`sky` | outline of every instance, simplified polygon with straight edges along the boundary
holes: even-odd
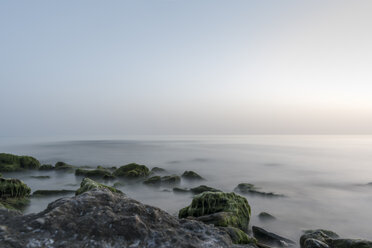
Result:
[[[221,1],[217,0],[143,0],[121,1],[71,0],[62,1],[50,0],[19,1],[5,0],[0,2],[0,137],[17,136],[90,135],[166,135],[297,134],[372,134],[372,0],[314,0],[310,1],[268,0]]]

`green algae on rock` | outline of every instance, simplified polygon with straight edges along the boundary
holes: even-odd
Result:
[[[40,166],[39,169],[40,170],[52,170],[55,168],[50,164],[44,164]]]
[[[40,166],[40,162],[36,159],[32,157],[28,156],[19,156],[11,154],[4,153],[0,153],[0,171],[7,172],[14,171],[18,171],[24,169],[38,169]]]
[[[230,237],[234,244],[256,244],[257,242],[257,240],[253,237],[249,236],[248,234],[237,228],[233,227],[220,227],[220,229],[225,231],[225,232],[229,234]]]
[[[64,189],[60,190],[37,190],[33,192],[32,196],[48,196],[63,195],[75,193],[75,191],[73,190],[67,190]]]
[[[205,179],[195,172],[193,171],[185,171],[182,175],[181,177],[189,180],[205,180]]]
[[[24,183],[21,180],[17,179],[8,179],[0,178],[0,203],[5,207],[11,209],[21,209],[29,203],[28,197],[31,191],[31,189]]]
[[[112,192],[116,193],[123,194],[121,191],[113,187],[108,186],[103,184],[101,184],[93,180],[88,178],[84,178],[81,183],[80,187],[76,192],[76,193],[74,194],[79,195],[85,192],[96,188],[100,189],[104,188],[108,189]]]
[[[102,167],[97,167],[97,169],[90,170],[86,169],[76,169],[75,174],[77,176],[83,176],[95,178],[111,178],[112,176],[111,172],[107,170]]]
[[[167,171],[165,169],[158,167],[153,167],[151,170],[151,172],[156,173],[164,173]]]
[[[180,178],[178,175],[169,175],[167,176],[162,176],[164,177],[158,176],[154,176],[147,179],[143,182],[145,184],[151,186],[161,186],[159,185],[168,186],[173,186],[179,184],[181,179]]]
[[[131,164],[124,165],[115,170],[113,173],[114,176],[118,177],[137,178],[144,177],[148,176],[150,171],[149,170],[145,165],[141,165],[134,163],[129,163]]]
[[[222,191],[205,185],[201,185],[190,189],[191,192],[195,194],[199,194],[205,192],[222,192]]]
[[[229,226],[238,228],[244,231],[247,231],[251,213],[250,205],[248,203],[247,199],[241,196],[234,193],[212,192],[204,192],[194,197],[190,206],[184,208],[179,211],[179,218],[185,218],[189,216],[196,217],[203,217],[199,219],[203,221],[204,218],[206,222],[210,222],[212,220],[217,220],[212,223],[218,226],[227,227]],[[205,216],[216,214],[210,218]]]
[[[58,162],[56,163],[54,168],[57,170],[71,170],[75,167],[64,162]]]

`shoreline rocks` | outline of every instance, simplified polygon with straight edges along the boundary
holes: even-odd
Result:
[[[123,194],[122,191],[119,190],[113,187],[108,186],[103,184],[101,184],[93,180],[88,178],[84,178],[81,183],[80,188],[76,190],[76,195],[79,195],[85,192],[89,191],[93,189],[107,189],[112,192],[114,193]]]
[[[284,195],[271,192],[267,192],[259,191],[259,187],[258,189],[255,185],[248,183],[239,183],[234,190],[236,192],[243,194],[248,194],[261,196],[268,197],[284,197]]]
[[[150,171],[145,165],[141,165],[134,163],[129,163],[131,164],[124,165],[120,167],[113,172],[113,176],[119,177],[130,178],[138,178],[145,177],[149,175]]]
[[[38,169],[40,166],[40,162],[36,159],[34,157],[28,156],[21,156],[5,153],[0,153],[0,171],[3,172],[7,172],[18,171],[24,169]]]

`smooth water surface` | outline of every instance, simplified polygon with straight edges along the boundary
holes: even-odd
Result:
[[[372,181],[372,136],[253,136],[191,136],[135,137],[119,139],[91,139],[68,141],[45,141],[41,142],[16,140],[11,142],[7,140],[0,141],[0,152],[7,152],[22,155],[32,155],[44,163],[53,163],[60,161],[79,166],[88,165],[93,167],[100,165],[109,167],[122,165],[132,162],[144,164],[151,168],[157,166],[167,169],[170,174],[181,174],[186,170],[194,170],[207,179],[203,184],[229,192],[233,191],[237,184],[243,182],[253,183],[262,190],[287,195],[281,198],[268,198],[257,196],[246,196],[252,208],[252,216],[251,225],[261,226],[268,230],[298,241],[303,229],[323,228],[332,230],[346,238],[357,238],[372,239],[372,186],[366,184]],[[131,183],[123,181],[124,186],[119,188],[128,195],[144,203],[159,207],[176,216],[179,209],[189,204],[192,198],[191,194],[176,194],[165,188],[151,188],[139,183]],[[42,189],[77,189],[82,178],[76,177],[73,173],[32,171],[17,173],[2,173],[7,177],[17,177],[26,182],[33,190]],[[58,196],[45,198],[32,198],[30,206],[24,212],[29,213],[41,211]],[[262,210],[274,215],[278,219],[271,222],[262,222],[256,217]],[[197,182],[191,183],[182,181],[181,186],[190,187],[202,184]],[[34,179],[32,175],[49,175],[51,179]],[[116,181],[107,181],[106,184],[111,185]]]

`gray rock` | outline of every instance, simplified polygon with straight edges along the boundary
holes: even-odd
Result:
[[[311,238],[307,239],[306,240],[304,243],[304,246],[302,247],[311,248],[329,248],[329,246],[325,243],[321,241]]]
[[[169,247],[206,248],[243,247],[233,245],[230,237],[226,232],[215,227],[198,221],[185,219],[179,220],[158,208],[142,204],[122,194],[114,193],[105,188],[91,190],[71,198],[62,198],[49,204],[45,210],[37,214],[21,215],[15,212],[0,208],[0,221],[1,225],[0,236],[0,243],[2,248],[35,247],[69,247],[73,248],[88,247],[110,247],[114,248],[129,247],[141,247],[156,248]]]
[[[254,226],[253,225],[252,229],[254,237],[258,240],[258,242],[262,243],[266,245],[278,247],[287,247],[294,246],[296,243],[293,241],[286,238],[282,237],[278,235],[267,231],[262,228]]]

